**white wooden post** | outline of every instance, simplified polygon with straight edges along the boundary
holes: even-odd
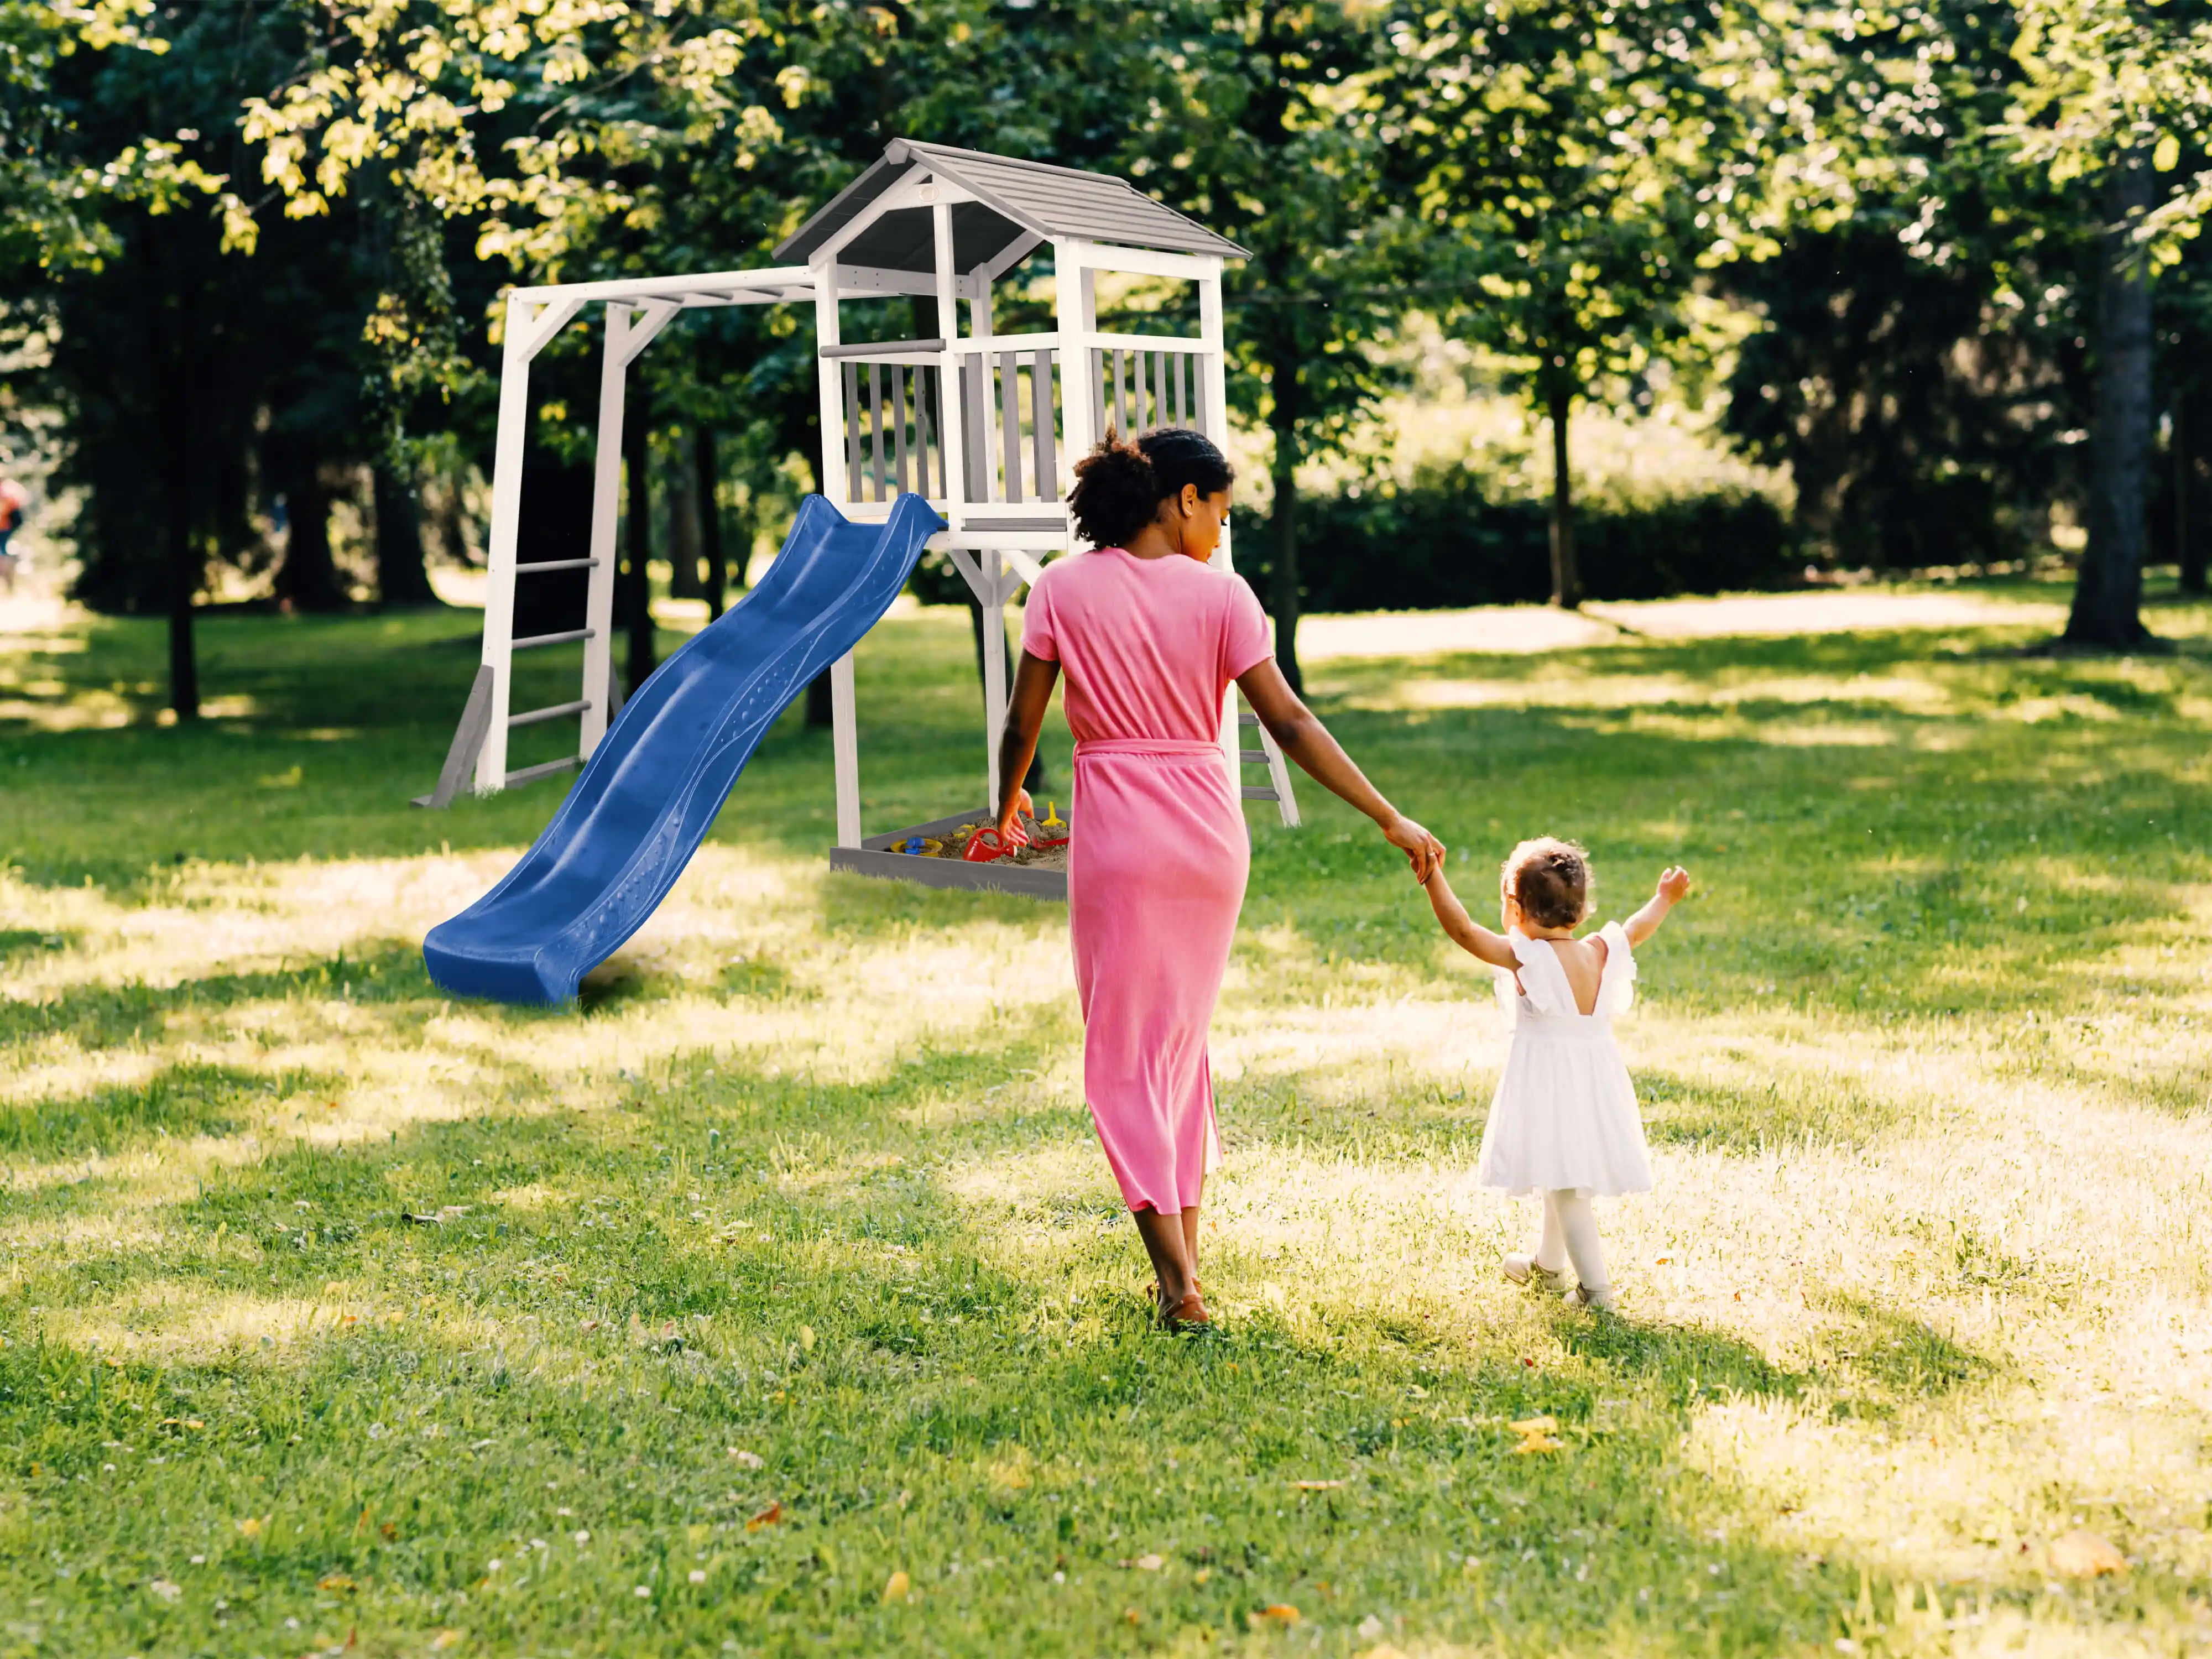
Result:
[[[1091,301],[1091,272],[1083,265],[1079,243],[1057,237],[1052,242],[1054,264],[1056,320],[1059,332],[1060,386],[1063,436],[1059,492],[1063,497],[1073,485],[1073,467],[1097,441],[1091,415],[1095,397],[1091,377],[1091,353],[1085,339],[1095,309]]]
[[[1000,398],[994,394],[996,365],[988,351],[972,357],[978,368],[977,392],[981,404],[977,423],[983,446],[981,471],[983,500],[1005,501],[1008,497],[996,477],[1000,462],[1005,453],[1000,439]],[[991,341],[994,333],[992,283],[979,275],[969,301],[970,338],[982,342]]]
[[[841,507],[850,506],[845,462],[847,420],[839,362],[820,349],[842,344],[834,259],[817,261],[815,303],[817,338],[817,382],[820,398],[822,457],[819,477],[825,498]],[[857,727],[854,656],[848,652],[831,665],[832,743],[837,845],[857,849],[862,838],[858,771]]]
[[[967,482],[965,448],[966,426],[961,356],[951,349],[960,336],[957,294],[957,274],[955,269],[951,204],[940,198],[933,204],[938,333],[945,343],[939,380],[944,391],[940,438],[948,484],[945,514],[952,543],[957,545],[964,526]]]
[[[1000,552],[992,550],[982,552],[981,562],[988,598],[982,599],[981,637],[986,712],[988,804],[994,810],[1000,798],[1000,741],[1006,714],[1005,585]]]
[[[507,720],[510,710],[511,655],[520,502],[530,403],[528,387],[534,320],[529,304],[518,296],[509,296],[503,331],[501,386],[496,428],[494,477],[488,549],[489,574],[481,662],[493,672],[489,725],[476,760],[475,787],[480,793],[500,790],[506,781]]]
[[[605,733],[612,697],[612,620],[628,361],[627,344],[632,318],[629,306],[611,301],[605,307],[589,555],[596,562],[588,574],[581,696],[590,702],[581,715],[580,753],[588,758]]]
[[[1217,445],[1226,446],[1227,430],[1225,386],[1225,344],[1220,260],[1212,260],[1212,270],[1198,281],[1202,348],[1199,359],[1199,398],[1205,412],[1205,427]],[[1224,762],[1232,799],[1242,801],[1241,733],[1237,715],[1236,690],[1233,685],[1224,690],[1220,720],[1220,738]],[[1224,573],[1233,572],[1233,548],[1229,526],[1224,524],[1216,557]]]
[[[854,848],[860,847],[862,831],[858,780],[857,732],[854,653],[848,652],[831,665],[833,762],[836,782],[837,838],[840,846]]]
[[[820,259],[812,267],[815,273],[815,314],[817,338],[817,382],[820,406],[822,456],[819,478],[824,498],[840,506],[849,505],[845,461],[847,413],[844,409],[839,362],[822,351],[842,344],[834,260]]]

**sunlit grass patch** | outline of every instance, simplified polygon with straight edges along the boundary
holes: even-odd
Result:
[[[1451,842],[1462,890],[1485,900],[1504,848],[1538,830],[1587,841],[1605,916],[1632,910],[1663,862],[1691,863],[1699,892],[1649,950],[1625,1042],[1644,1100],[1659,1190],[1601,1206],[1624,1315],[1593,1322],[1498,1276],[1534,1212],[1478,1190],[1471,1175],[1504,1035],[1489,976],[1438,940],[1420,895],[1363,823],[1306,787],[1297,833],[1254,809],[1254,876],[1214,1041],[1224,1163],[1207,1190],[1206,1279],[1223,1329],[1186,1343],[1147,1330],[1143,1261],[1082,1107],[1079,1031],[1061,908],[831,876],[828,735],[780,722],[669,902],[566,1010],[508,1010],[443,996],[421,970],[421,934],[494,881],[551,811],[557,785],[420,813],[474,665],[466,618],[220,619],[206,628],[210,696],[252,700],[252,717],[158,727],[159,625],[76,622],[0,647],[0,698],[127,714],[112,731],[0,716],[0,1648],[79,1652],[977,1652],[1669,1653],[2185,1651],[2209,1625],[2212,1388],[2212,1045],[2206,1044],[2212,701],[2201,610],[2160,610],[2183,653],[2118,663],[2019,657],[2033,623],[1929,611],[1937,626],[1718,639],[1713,615],[1575,626],[1554,651],[1378,657],[1368,618],[1313,673],[1323,713],[1381,785]],[[981,805],[984,759],[967,617],[955,611],[893,618],[859,656],[865,823],[872,830]],[[2130,1558],[2118,1577],[2073,1578],[2053,1550],[2077,1526]]]

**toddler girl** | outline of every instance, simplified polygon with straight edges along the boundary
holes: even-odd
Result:
[[[1650,938],[1692,884],[1686,870],[1671,866],[1662,874],[1652,898],[1624,924],[1611,921],[1590,939],[1577,939],[1573,932],[1589,915],[1592,882],[1586,853],[1577,846],[1547,836],[1520,843],[1501,866],[1503,936],[1472,921],[1437,865],[1425,884],[1439,922],[1459,945],[1499,969],[1498,993],[1513,1018],[1510,1048],[1482,1140],[1477,1179],[1509,1194],[1542,1194],[1542,1224],[1533,1251],[1504,1255],[1503,1270],[1514,1282],[1560,1289],[1571,1261],[1578,1281],[1568,1300],[1610,1311],[1616,1297],[1606,1271],[1590,1198],[1650,1191],[1652,1180],[1633,1086],[1612,1035],[1611,1018],[1629,1008],[1636,971],[1632,949]]]

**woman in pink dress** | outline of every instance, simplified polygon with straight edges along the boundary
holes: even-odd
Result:
[[[1206,1037],[1248,878],[1249,837],[1218,743],[1224,695],[1232,679],[1285,752],[1322,784],[1369,816],[1424,881],[1443,848],[1379,794],[1287,684],[1273,659],[1264,613],[1243,580],[1207,568],[1230,511],[1232,469],[1212,442],[1194,431],[1169,428],[1127,443],[1110,436],[1079,464],[1070,501],[1080,535],[1097,550],[1049,566],[1033,589],[1024,614],[1023,651],[1001,743],[1000,834],[1018,841],[1021,789],[1058,675],[1066,672],[1066,712],[1076,741],[1069,880],[1071,939],[1085,1026],[1085,1091],[1102,1144],[1156,1271],[1159,1318],[1170,1328],[1208,1323],[1197,1277],[1198,1216],[1206,1174],[1219,1161]]]

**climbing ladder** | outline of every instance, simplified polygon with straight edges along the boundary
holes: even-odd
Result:
[[[1264,785],[1242,785],[1241,795],[1246,800],[1277,802],[1282,823],[1286,828],[1297,828],[1300,819],[1285,760],[1278,744],[1253,713],[1241,710],[1238,714],[1239,740],[1238,757],[1241,767],[1266,766],[1270,781]],[[1243,733],[1249,731],[1257,732],[1261,748],[1243,747]]]

